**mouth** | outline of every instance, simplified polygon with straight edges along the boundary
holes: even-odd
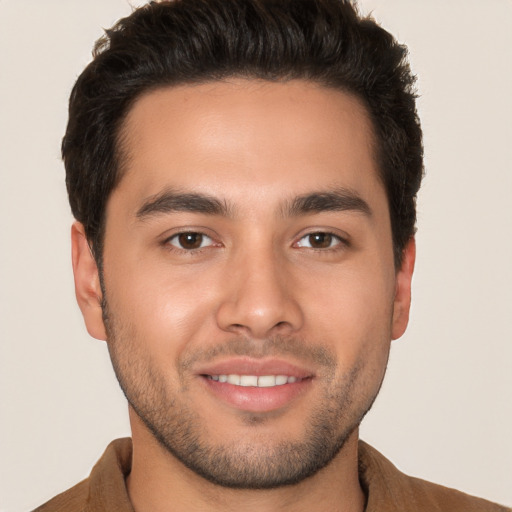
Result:
[[[228,374],[222,374],[220,375],[204,375],[204,377],[213,381],[230,384],[236,386],[247,387],[270,388],[287,384],[292,384],[297,382],[301,382],[303,378],[293,376],[281,375],[250,375]]]
[[[264,413],[288,407],[294,403],[310,389],[315,376],[313,372],[286,361],[273,359],[255,359],[242,357],[218,362],[198,371],[198,375],[204,383],[209,396],[233,408],[245,411]]]

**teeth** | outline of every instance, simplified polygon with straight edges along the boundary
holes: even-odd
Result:
[[[254,386],[258,386],[258,378],[257,376],[243,375],[244,376],[240,376],[240,385],[245,387]]]
[[[276,385],[276,377],[274,376],[260,376],[258,379],[257,385],[260,387],[272,387]],[[283,383],[286,383],[286,378],[285,376],[285,382]]]
[[[282,385],[287,383],[288,379],[288,377],[281,375],[279,375],[275,377],[275,384],[278,385]]]
[[[241,378],[240,375],[232,374],[231,374],[227,376],[227,383],[235,385],[240,385]]]
[[[230,374],[228,375],[215,375],[207,376],[212,380],[224,383],[228,383],[234,385],[245,387],[271,387],[294,383],[303,380],[293,376],[279,375],[269,375],[263,376]]]

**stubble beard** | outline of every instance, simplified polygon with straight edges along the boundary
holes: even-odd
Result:
[[[143,344],[134,342],[138,338],[134,327],[119,327],[104,300],[103,314],[108,336],[108,346],[116,376],[129,404],[155,438],[165,450],[198,475],[217,485],[234,489],[269,489],[296,484],[313,475],[326,466],[335,458],[371,407],[378,393],[382,378],[375,392],[368,396],[360,396],[362,365],[354,367],[351,372],[335,380],[336,359],[324,350],[316,351],[305,346],[303,340],[274,338],[265,341],[258,351],[270,355],[297,352],[301,357],[307,352],[311,358],[320,358],[331,378],[324,388],[323,396],[304,423],[303,434],[300,440],[275,441],[275,439],[265,439],[245,444],[239,441],[214,444],[209,439],[207,422],[181,398],[187,385],[182,382],[181,389],[170,390],[163,377],[152,369],[148,356],[142,350]],[[255,356],[247,347],[254,345],[248,339],[234,339],[219,352]],[[266,420],[263,415],[247,413],[244,418],[245,427],[252,425],[255,429]]]

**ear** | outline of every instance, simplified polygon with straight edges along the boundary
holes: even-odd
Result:
[[[402,263],[400,269],[396,272],[395,289],[395,294],[392,325],[392,339],[397,339],[403,335],[408,324],[411,300],[411,282],[415,264],[416,250],[415,240],[412,236],[404,249]]]
[[[102,340],[106,340],[106,332],[104,326],[102,314],[102,294],[97,264],[89,246],[83,225],[76,221],[72,226],[71,232],[72,250],[72,263],[73,267],[76,298],[84,319],[87,330],[92,337]]]

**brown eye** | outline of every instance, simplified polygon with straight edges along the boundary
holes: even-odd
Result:
[[[201,233],[193,232],[184,232],[176,235],[169,239],[169,243],[175,247],[186,250],[192,250],[201,248],[212,244],[211,238]]]
[[[298,247],[301,247],[317,249],[329,249],[341,244],[342,240],[337,236],[333,234],[326,232],[317,232],[315,233],[311,233],[301,238],[297,244]]]
[[[331,246],[333,240],[333,236],[328,233],[314,233],[308,236],[310,246],[313,248],[323,249]]]

